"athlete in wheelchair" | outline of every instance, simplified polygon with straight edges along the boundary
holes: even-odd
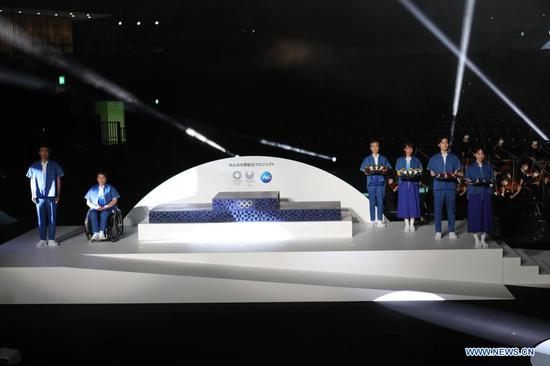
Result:
[[[89,242],[109,240],[113,242],[117,241],[123,236],[123,224],[122,213],[117,206],[119,194],[115,187],[107,183],[107,175],[103,172],[98,172],[96,176],[98,184],[91,187],[85,196],[89,209],[85,218],[85,231]]]

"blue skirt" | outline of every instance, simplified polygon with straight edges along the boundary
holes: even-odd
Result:
[[[407,181],[399,183],[398,193],[398,197],[397,218],[420,218],[420,213],[419,187],[417,182],[405,182]]]
[[[492,194],[475,194],[468,197],[468,232],[476,233],[481,232],[491,233],[492,229]]]

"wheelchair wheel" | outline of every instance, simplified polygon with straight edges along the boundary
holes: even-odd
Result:
[[[86,214],[84,221],[84,230],[88,241],[91,241],[92,235],[91,224],[89,218],[89,211],[87,211]]]
[[[121,210],[117,208],[114,212],[113,212],[111,225],[109,238],[112,242],[116,242],[122,238],[124,229],[123,223],[123,219]]]

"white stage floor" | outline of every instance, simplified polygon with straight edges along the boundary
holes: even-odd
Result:
[[[505,284],[520,284],[546,287],[550,280],[512,250],[493,241],[488,249],[474,249],[471,236],[464,233],[466,223],[459,223],[457,230],[460,239],[435,241],[433,226],[421,226],[416,233],[403,232],[401,223],[390,223],[387,228],[368,228],[355,223],[353,239],[308,240],[237,244],[210,243],[192,244],[186,243],[138,242],[137,227],[126,227],[125,237],[117,243],[105,242],[89,244],[80,227],[58,227],[59,247],[35,248],[38,233],[34,230],[0,246],[0,303],[8,304],[31,303],[141,303],[196,302],[367,301],[376,300],[381,296],[401,291],[414,291],[432,294],[446,300],[473,299],[513,299]]]

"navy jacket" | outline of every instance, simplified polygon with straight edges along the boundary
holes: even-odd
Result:
[[[427,169],[436,173],[453,173],[457,170],[461,168],[461,164],[459,158],[451,152],[448,152],[445,163],[444,162],[442,154],[438,153],[431,157],[428,164]],[[436,190],[454,190],[457,188],[457,184],[456,180],[450,181],[445,181],[439,180],[434,178],[433,189]]]
[[[380,174],[381,175],[375,174],[377,175],[367,175],[367,186],[385,186],[385,176]],[[364,172],[367,166],[372,165],[376,165],[375,160],[372,154],[364,159],[361,165],[360,170]],[[378,156],[378,165],[382,165],[390,169],[393,168],[387,158],[380,154]]]
[[[492,168],[488,162],[484,161],[481,168],[476,161],[467,167],[464,178],[472,180],[474,182],[479,179],[480,180],[485,180],[489,181],[494,179],[494,172]],[[467,197],[477,194],[492,194],[492,190],[491,187],[485,185],[481,186],[477,186],[473,184],[468,184],[467,191]]]

